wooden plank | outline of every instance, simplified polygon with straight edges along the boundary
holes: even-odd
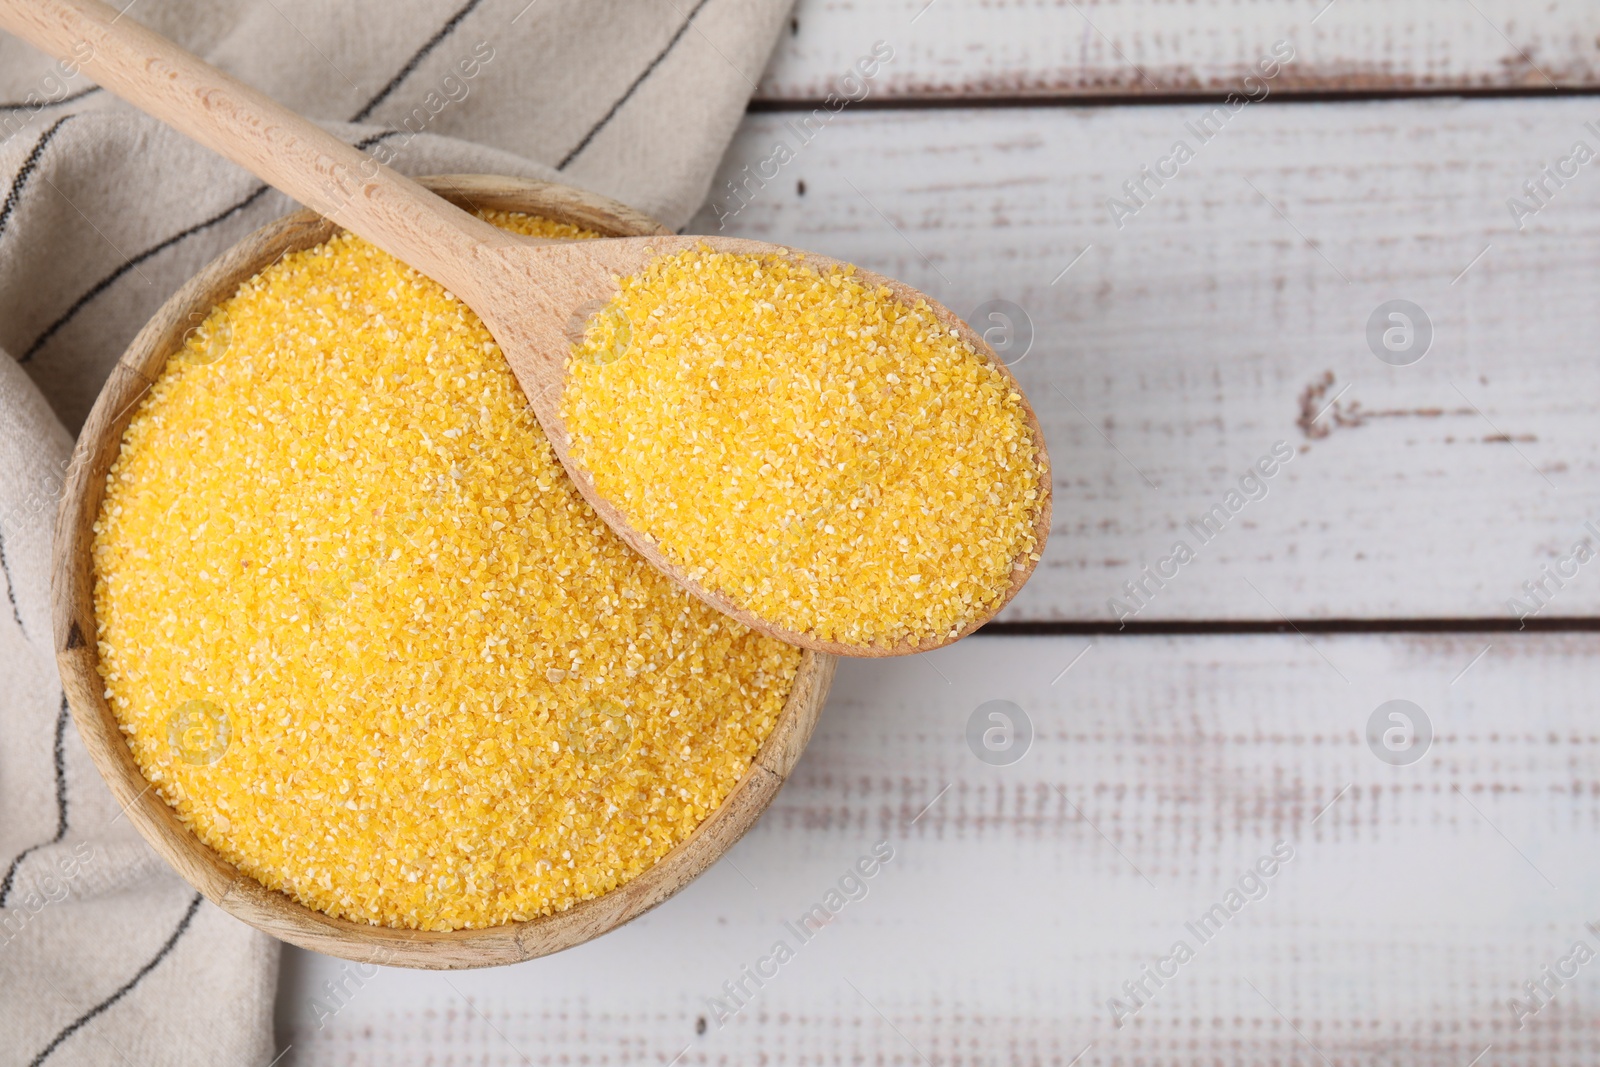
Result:
[[[1582,0],[1552,0],[1534,10],[1513,0],[1409,0],[1259,0],[1248,4],[1211,0],[1179,4],[1149,0],[801,0],[759,87],[758,99],[767,102],[815,101],[839,90],[841,80],[878,39],[892,44],[896,56],[874,79],[869,96],[877,100],[939,100],[993,97],[1215,94],[1237,91],[1277,40],[1291,41],[1297,57],[1270,83],[1273,92],[1469,91],[1592,86],[1600,79],[1600,9]]]
[[[1066,1064],[1090,1045],[1078,1064],[1319,1063],[1463,1067],[1492,1045],[1479,1064],[1544,1067],[1600,1061],[1600,961],[1587,964],[1519,1028],[1509,1002],[1582,941],[1600,947],[1600,821],[1600,737],[1588,707],[1600,676],[1600,635],[1537,634],[1484,636],[1281,636],[974,639],[921,658],[841,665],[833,699],[801,764],[765,817],[725,861],[660,909],[590,945],[516,967],[448,975],[387,969],[356,982],[337,960],[290,951],[279,996],[280,1035],[303,1064],[490,1062],[650,1064]],[[791,934],[788,927],[881,840],[894,856],[795,954],[721,1026],[712,999]],[[1005,767],[979,761],[964,739],[976,708],[998,698],[1025,709],[1035,737],[1022,759]],[[1416,702],[1433,727],[1433,742],[1408,766],[1381,761],[1365,741],[1371,712],[1395,698]],[[1195,953],[1118,1028],[1109,1002],[1183,940]],[[1258,882],[1245,876],[1275,848],[1294,853]],[[313,997],[330,1009],[325,982],[348,990],[320,1030]],[[1197,934],[1187,926],[1220,902],[1231,917]]]
[[[695,227],[814,249],[908,281],[969,317],[993,298],[1015,302],[1031,317],[1032,349],[1010,348],[1015,370],[1040,413],[1056,471],[1055,529],[1044,562],[1003,619],[1117,622],[1116,597],[1141,621],[1515,617],[1508,603],[1529,581],[1546,583],[1548,617],[1598,613],[1600,568],[1560,562],[1600,516],[1600,427],[1593,415],[1600,365],[1592,356],[1600,272],[1600,178],[1583,167],[1517,228],[1507,205],[1532,180],[1581,140],[1600,148],[1593,101],[1578,99],[1425,100],[1247,107],[1201,140],[1209,106],[845,112],[802,142],[784,114],[749,115]],[[1415,301],[1432,321],[1426,358],[1406,367],[1380,361],[1368,340],[1369,321],[1392,299]],[[1121,188],[1171,154],[1182,139],[1195,157],[1137,200]],[[1264,500],[1228,496],[1275,447],[1294,458],[1266,480]],[[1142,568],[1161,568],[1180,540],[1196,553],[1157,588]],[[795,155],[761,188],[752,176],[784,141]],[[1204,541],[1189,523],[1237,502],[1217,534]],[[1543,567],[1578,571],[1558,589]],[[1142,602],[1125,593],[1131,581],[1144,582]]]

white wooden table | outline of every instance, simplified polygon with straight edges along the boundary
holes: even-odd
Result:
[[[1056,525],[1043,568],[991,632],[917,659],[844,664],[813,744],[775,805],[726,862],[633,926],[559,956],[489,972],[355,974],[341,961],[286,951],[279,1003],[279,1037],[299,1064],[1067,1064],[1592,1065],[1600,1062],[1600,959],[1600,900],[1600,563],[1572,557],[1576,542],[1600,546],[1600,358],[1600,165],[1570,165],[1559,185],[1541,174],[1599,135],[1600,6],[1572,0],[1529,6],[1508,0],[1194,0],[802,0],[697,227],[797,244],[903,278],[967,315],[994,300],[1022,310],[995,326],[1040,413],[1056,467]],[[774,942],[881,840],[894,856],[791,961],[763,964]],[[975,709],[998,699],[1021,708],[1034,736],[1015,763],[983,762],[965,740]],[[829,113],[823,98],[879,39],[895,48],[862,101]],[[1261,97],[1202,128],[1230,91]],[[1422,309],[1407,325],[1374,313],[1396,299]],[[1260,77],[1280,40],[1295,57]],[[805,144],[794,129],[822,106]],[[745,967],[777,969],[757,988]],[[1165,163],[1181,138],[1194,158]],[[795,152],[773,172],[775,141]],[[745,981],[742,1010],[723,985]]]

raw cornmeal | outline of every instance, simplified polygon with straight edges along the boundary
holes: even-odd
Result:
[[[475,315],[429,280],[347,233],[269,266],[211,315],[170,363],[128,428],[95,529],[95,598],[106,692],[142,772],[199,838],[249,875],[319,910],[361,922],[431,930],[487,926],[551,913],[624,884],[689,835],[740,780],[783,709],[800,652],[747,630],[683,593],[624,546],[580,498],[559,467],[503,357]],[[575,228],[500,214],[490,220],[525,233],[578,237]]]
[[[571,455],[594,477],[598,490],[694,578],[762,618],[790,630],[854,646],[892,646],[954,635],[987,613],[1012,584],[1014,560],[1036,554],[1034,527],[1047,477],[1019,395],[999,368],[938,322],[925,301],[908,307],[886,288],[863,285],[847,267],[820,272],[801,261],[715,252],[703,247],[660,258],[639,274],[622,280],[620,295],[590,325],[571,362],[561,410],[572,435]]]

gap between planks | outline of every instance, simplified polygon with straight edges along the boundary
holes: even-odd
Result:
[[[1081,94],[1062,92],[1007,94],[966,93],[952,94],[912,94],[864,99],[849,105],[851,111],[944,110],[1054,108],[1154,107],[1181,104],[1219,104],[1225,102],[1231,90],[1185,92]],[[1459,87],[1417,88],[1401,86],[1356,90],[1320,89],[1285,89],[1260,100],[1258,104],[1272,106],[1421,99],[1558,99],[1600,96],[1600,85],[1544,87]],[[748,114],[803,113],[828,107],[824,98],[779,99],[754,97],[747,107]]]
[[[1298,632],[1328,634],[1373,634],[1416,633],[1427,634],[1514,633],[1567,633],[1600,632],[1600,617],[1530,618],[1521,623],[1511,618],[1430,619],[1426,618],[1239,620],[1189,620],[1131,621],[1119,626],[1115,621],[1032,621],[992,622],[971,635],[991,637],[1097,635],[1120,636],[1198,635],[1207,636],[1285,634]]]
[[[895,54],[872,79],[870,95],[874,98],[1201,95],[1237,90],[1275,41],[1291,42],[1295,54],[1271,85],[1273,94],[1330,92],[1441,92],[1594,86],[1600,79],[1593,42],[1600,26],[1595,7],[1580,0],[1547,0],[1533,20],[1516,0],[1414,0],[1402,5],[1379,0],[1192,0],[1183,4],[1146,0],[799,0],[755,94],[764,101],[814,100],[840,90],[856,95],[842,79],[876,40],[892,46]]]

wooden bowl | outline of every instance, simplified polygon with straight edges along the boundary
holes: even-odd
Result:
[[[138,402],[182,344],[184,335],[246,280],[285,253],[315,246],[339,231],[332,222],[303,210],[258,230],[200,272],[168,300],[131,343],[102,390],[76,444],[58,515],[52,570],[53,627],[60,673],[78,729],[95,764],[139,832],[188,882],[223,910],[270,935],[308,949],[364,963],[445,969],[500,965],[534,958],[582,943],[629,921],[667,899],[719,859],[748,830],[769,804],[804,750],[826,697],[837,660],[827,654],[805,651],[795,682],[778,722],[741,781],[716,811],[654,866],[613,891],[549,916],[489,928],[434,932],[394,929],[331,917],[260,884],[204,845],[149,786],[126,744],[99,675],[92,570],[93,530],[109,470]],[[508,177],[450,175],[423,179],[423,183],[461,207],[520,211],[588,228],[612,237],[669,233],[653,220],[613,201],[566,186]]]

